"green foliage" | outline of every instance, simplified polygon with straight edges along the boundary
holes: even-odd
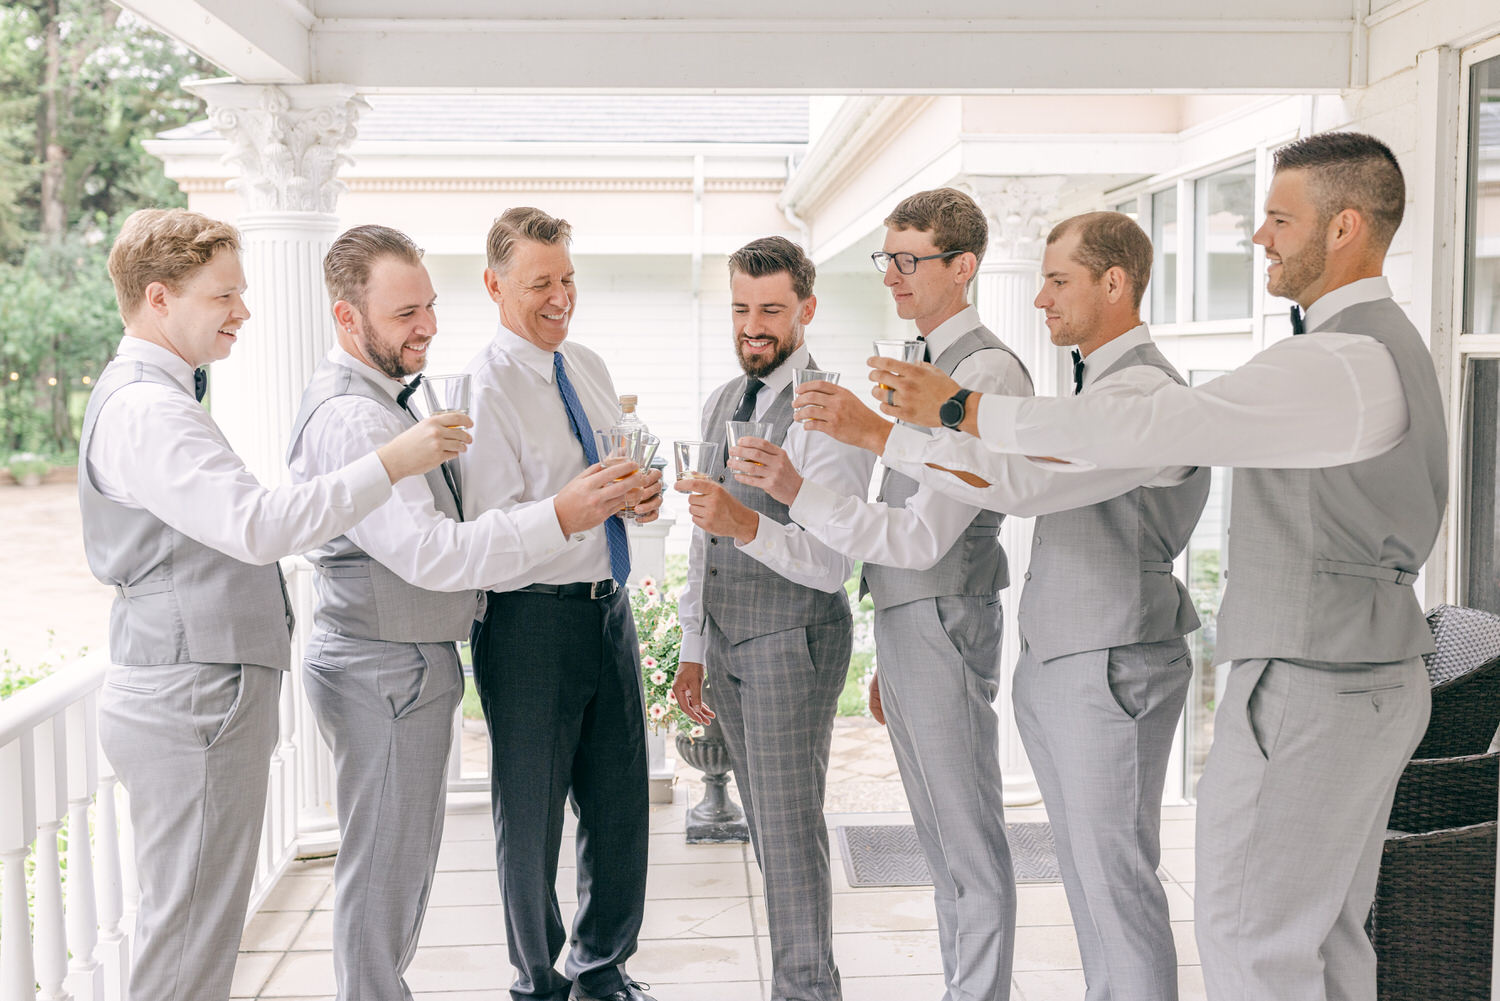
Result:
[[[77,426],[88,384],[107,362],[121,329],[105,264],[110,241],[124,215],[141,207],[183,206],[186,198],[142,145],[151,135],[203,116],[202,104],[180,87],[184,78],[215,75],[213,67],[107,0],[12,0],[0,8],[0,453],[31,451],[55,456],[77,451]]]
[[[693,738],[702,734],[703,728],[680,710],[671,689],[679,662],[682,631],[678,617],[677,598],[680,594],[680,585],[669,592],[663,590],[664,584],[647,576],[630,594],[640,649],[640,661],[648,724],[655,733],[664,728],[679,731]]]
[[[869,683],[874,674],[874,655],[872,651],[856,651],[852,654],[844,687],[838,699],[837,716],[856,717],[869,715],[868,702]]]
[[[48,653],[46,659],[34,665],[24,666],[13,659],[8,650],[0,650],[0,701],[36,683],[65,666],[69,661],[81,658],[87,653],[87,647],[80,647],[72,656],[55,648],[56,636],[54,631],[48,629]]]

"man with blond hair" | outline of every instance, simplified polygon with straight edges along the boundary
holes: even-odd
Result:
[[[390,498],[393,484],[456,456],[469,440],[466,421],[425,421],[306,484],[267,489],[247,470],[199,401],[206,378],[199,367],[227,357],[247,318],[238,233],[230,226],[184,210],[143,210],[130,216],[110,252],[109,268],[126,331],[115,356],[96,382],[83,421],[78,485],[85,549],[93,574],[117,591],[110,626],[111,663],[99,704],[100,742],[130,796],[140,894],[129,994],[130,1001],[217,1001],[228,997],[259,844],[282,674],[289,668],[292,615],[276,560],[311,548],[347,530]]]
[[[482,606],[478,589],[522,571],[564,548],[568,534],[589,528],[617,510],[634,485],[614,470],[591,469],[567,484],[549,504],[534,505],[514,515],[496,508],[465,521],[460,479],[447,467],[401,483],[392,498],[343,535],[308,555],[316,567],[319,600],[304,663],[305,691],[334,757],[342,844],[335,868],[334,959],[340,1001],[411,1001],[403,973],[413,958],[441,843],[446,791],[445,773],[463,680],[455,641],[466,638]],[[412,400],[437,329],[435,295],[420,249],[404,234],[387,226],[355,226],[334,241],[323,263],[338,342],[312,376],[293,430],[289,462],[295,480],[307,480],[414,424]]]
[[[834,550],[864,561],[861,591],[873,597],[879,674],[872,684],[872,710],[884,713],[921,847],[932,873],[948,998],[968,1001],[1002,1001],[1009,996],[1014,942],[1015,884],[1004,822],[995,698],[998,692],[1001,621],[998,591],[1009,584],[1006,561],[998,536],[1002,515],[953,499],[887,467],[875,504],[794,473],[761,484],[807,532]],[[966,296],[986,248],[988,229],[983,213],[970,197],[950,187],[910,195],[887,217],[884,249],[873,256],[901,318],[913,321],[926,352],[939,369],[1000,394],[1031,394],[1031,380],[1020,360],[981,322]],[[886,423],[847,389],[821,381],[807,385],[795,400],[806,428],[817,431],[826,416],[854,424]],[[745,448],[743,458],[770,464],[785,454],[774,447],[761,454]]]
[[[509,991],[514,999],[629,1001],[650,1000],[623,965],[635,951],[644,908],[648,827],[645,719],[636,634],[626,586],[631,559],[623,521],[614,515],[572,532],[562,551],[490,587],[485,617],[474,638],[475,679],[491,737],[491,781],[498,871],[506,919],[506,939],[516,978]],[[499,330],[469,365],[478,450],[462,464],[466,511],[475,516],[497,509],[520,517],[531,506],[555,504],[560,490],[599,461],[594,432],[614,425],[621,415],[613,383],[599,355],[567,338],[576,298],[568,223],[535,208],[513,208],[496,219],[488,235],[484,286],[499,312]],[[571,798],[577,818],[578,905],[564,977],[554,966],[570,936],[562,923],[555,887],[565,808]],[[634,475],[630,500],[640,506],[660,496],[660,474]]]

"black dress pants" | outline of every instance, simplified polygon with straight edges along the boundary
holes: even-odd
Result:
[[[485,621],[474,633],[474,674],[491,739],[491,779],[497,862],[510,959],[517,972],[510,994],[517,1001],[566,1001],[572,980],[591,997],[619,991],[629,980],[623,964],[635,951],[644,908],[648,842],[648,774],[644,710],[635,627],[625,589],[598,600],[527,592],[490,593]],[[564,977],[554,967],[567,939],[555,890],[565,804],[570,795],[577,818],[578,907]]]

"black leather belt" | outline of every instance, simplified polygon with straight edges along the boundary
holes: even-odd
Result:
[[[560,584],[533,584],[516,590],[520,592],[547,594],[562,598],[576,598],[588,600],[602,600],[613,596],[620,588],[612,578],[603,581]]]

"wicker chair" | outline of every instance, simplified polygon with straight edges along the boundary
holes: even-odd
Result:
[[[1437,648],[1435,653],[1425,657],[1432,686],[1432,716],[1423,739],[1413,755],[1415,759],[1451,758],[1486,753],[1500,725],[1500,617],[1484,611],[1440,604],[1427,615]]]
[[[1377,996],[1380,1001],[1490,1001],[1497,840],[1495,820],[1483,823],[1420,834],[1387,833],[1369,929],[1377,957]]]

